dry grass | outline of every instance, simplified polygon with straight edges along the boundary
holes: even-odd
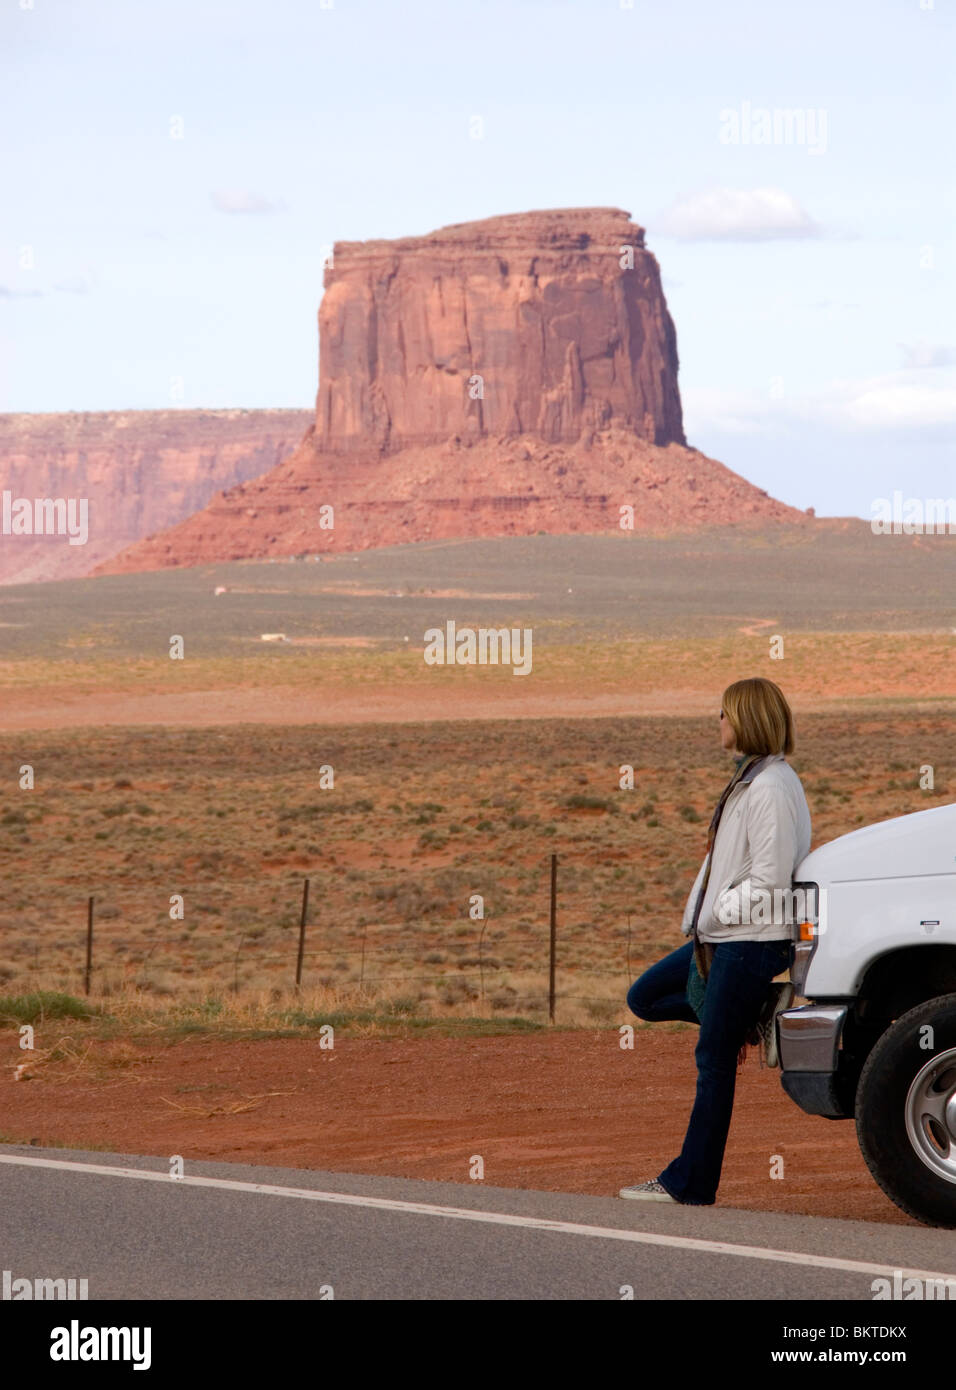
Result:
[[[0,989],[11,995],[43,990],[82,994],[87,894],[95,895],[93,1002],[132,1026],[199,1027],[213,1020],[240,1029],[282,1027],[284,1016],[347,1017],[351,1027],[412,1026],[408,1020],[547,1019],[549,859],[558,854],[558,997],[562,1023],[630,1022],[623,999],[629,983],[649,962],[680,945],[679,916],[703,853],[710,811],[730,769],[715,748],[713,721],[671,718],[306,728],[87,730],[29,736],[37,789],[9,796],[0,819]],[[816,845],[863,824],[953,800],[956,731],[950,718],[875,710],[862,716],[803,715],[794,765],[805,781]],[[312,880],[303,991],[293,990],[302,878]],[[24,758],[23,738],[0,741],[8,765]],[[635,789],[619,790],[619,767],[634,765]],[[919,767],[935,768],[935,790],[919,790]],[[335,788],[320,790],[319,767],[335,766]],[[185,919],[170,918],[170,897],[183,895]],[[469,915],[474,894],[484,897],[484,921]]]

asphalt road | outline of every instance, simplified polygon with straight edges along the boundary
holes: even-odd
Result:
[[[91,1300],[313,1300],[332,1294],[335,1300],[622,1300],[691,1299],[854,1300],[873,1304],[872,1280],[893,1275],[956,1279],[956,1242],[951,1231],[714,1208],[686,1208],[600,1197],[219,1163],[186,1162],[183,1179],[170,1178],[168,1159],[0,1145],[0,1269],[15,1278],[86,1278]]]

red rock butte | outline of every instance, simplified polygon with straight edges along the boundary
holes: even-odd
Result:
[[[550,443],[574,443],[585,431],[619,426],[655,444],[683,443],[675,330],[664,300],[657,261],[644,247],[644,230],[615,209],[576,209],[511,215],[452,226],[422,237],[336,244],[319,314],[321,372],[316,414],[316,440],[329,449],[429,445],[457,435],[475,441],[490,435],[532,435]]]
[[[664,297],[657,260],[644,246],[644,230],[619,208],[585,208],[527,212],[456,224],[419,237],[334,244],[318,318],[320,377],[314,421],[299,447],[268,474],[218,494],[203,510],[169,530],[133,546],[95,572],[118,572],[235,559],[356,550],[427,539],[517,534],[621,531],[622,508],[632,507],[634,529],[672,531],[737,522],[806,522],[806,514],[784,505],[685,443],[679,390],[676,333]]]

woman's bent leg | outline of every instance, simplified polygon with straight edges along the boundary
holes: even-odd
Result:
[[[689,1204],[712,1205],[715,1201],[733,1108],[737,1069],[737,1056],[766,999],[770,981],[783,969],[784,952],[789,952],[789,943],[721,942],[716,947],[708,979],[699,1038],[695,1052],[698,1074],[696,1097],[681,1154],[657,1178],[674,1199]]]
[[[648,968],[631,986],[627,995],[627,1007],[639,1018],[649,1021],[681,1020],[697,1023],[698,1019],[686,998],[686,985],[693,949],[693,940]]]

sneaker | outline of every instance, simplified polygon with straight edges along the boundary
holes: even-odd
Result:
[[[766,1065],[771,1068],[779,1067],[776,1021],[778,1014],[790,1007],[795,993],[793,984],[788,981],[773,985],[755,1030],[758,1037]]]
[[[619,1193],[620,1197],[672,1202],[676,1201],[656,1179],[636,1185],[622,1188]]]

